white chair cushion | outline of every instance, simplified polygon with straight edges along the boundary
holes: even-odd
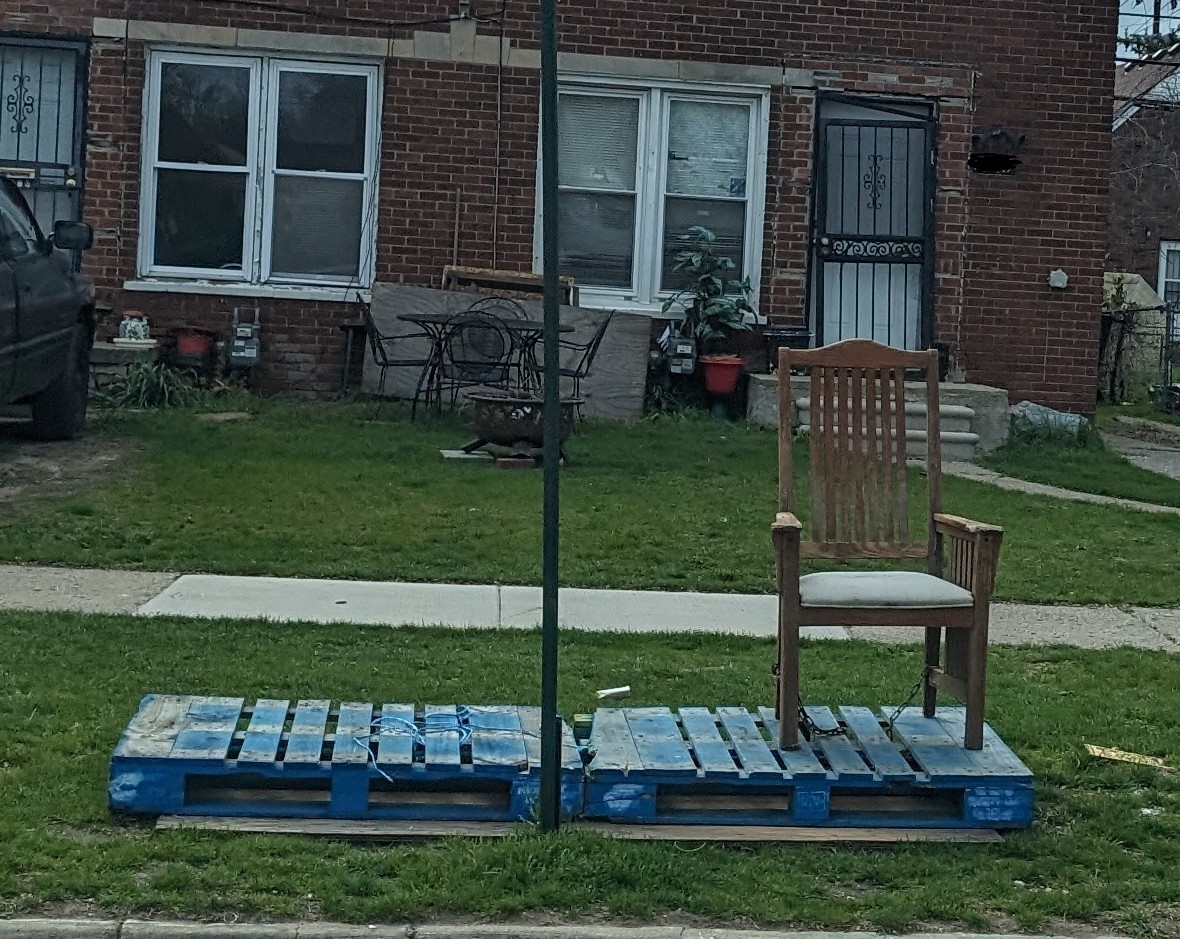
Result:
[[[959,608],[973,606],[973,598],[969,591],[933,575],[916,572],[822,572],[800,577],[801,606],[815,608]]]

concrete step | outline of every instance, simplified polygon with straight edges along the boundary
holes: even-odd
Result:
[[[966,406],[944,404],[940,408],[940,426],[943,432],[972,432],[975,410]],[[925,429],[926,424],[927,410],[926,403],[906,401],[906,428]],[[794,401],[803,423],[809,422],[810,399],[805,396]]]
[[[972,430],[975,412],[971,407],[943,404],[940,408],[940,432],[942,461],[972,462],[978,455],[979,435]],[[905,406],[907,451],[910,457],[925,457],[927,436],[927,405],[923,402],[907,401]],[[795,399],[801,429],[806,433],[810,424],[810,397],[801,397]]]

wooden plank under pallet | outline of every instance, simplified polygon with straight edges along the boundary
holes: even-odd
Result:
[[[752,843],[846,843],[886,844],[914,842],[968,843],[982,844],[999,842],[1003,838],[996,830],[948,829],[817,828],[761,826],[646,825],[618,825],[602,823],[574,822],[562,826],[576,831],[592,831],[607,837],[622,840],[649,840],[683,842]],[[389,842],[447,837],[502,838],[520,830],[520,823],[440,821],[407,822],[395,821],[200,817],[163,816],[157,821],[156,830],[189,829],[251,833],[312,836],[359,842]]]

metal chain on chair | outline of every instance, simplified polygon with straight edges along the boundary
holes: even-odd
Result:
[[[820,729],[806,711],[802,698],[800,696],[798,703],[799,726],[805,739],[809,742],[816,738],[842,736],[847,734],[847,729],[838,725],[834,728]],[[771,673],[776,679],[782,673],[778,662],[771,665]]]
[[[890,741],[894,740],[894,725],[896,720],[907,707],[911,705],[928,680],[930,672],[930,666],[924,666],[921,675],[903,702],[896,707],[886,720],[886,731]]]

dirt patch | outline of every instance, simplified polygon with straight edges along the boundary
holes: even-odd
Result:
[[[0,513],[7,507],[45,494],[63,493],[90,486],[109,476],[125,461],[129,448],[129,443],[91,434],[72,441],[45,442],[33,439],[27,424],[17,421],[0,421]]]

